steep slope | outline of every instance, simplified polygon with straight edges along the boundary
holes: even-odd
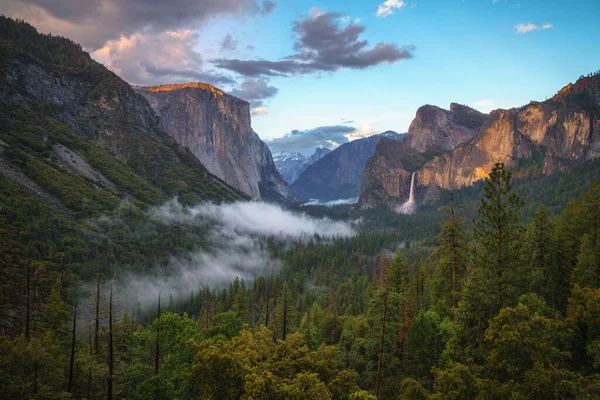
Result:
[[[332,151],[326,148],[317,148],[311,156],[305,156],[299,153],[295,153],[283,151],[276,153],[273,157],[277,169],[288,184],[293,184],[302,173],[311,165],[322,158]]]
[[[486,176],[496,162],[503,162],[513,169],[516,177],[534,174],[551,174],[600,156],[600,74],[580,78],[575,84],[570,84],[560,90],[556,96],[544,102],[533,102],[517,109],[493,111],[485,124],[474,138],[451,151],[435,157],[416,168],[397,162],[394,171],[398,177],[398,184],[394,188],[387,186],[385,181],[371,176],[361,200],[361,207],[367,208],[382,204],[393,206],[405,200],[409,185],[407,177],[412,171],[417,171],[417,183],[421,196],[434,192],[436,187],[452,189],[470,185]],[[379,185],[379,191],[371,190]]]
[[[306,169],[292,185],[292,188],[298,196],[306,200],[312,199],[327,200],[333,200],[357,197],[365,169],[366,160],[373,155],[378,142],[382,140],[394,141],[402,139],[405,135],[389,131],[384,133],[353,141],[340,146]]]
[[[208,84],[194,82],[180,85],[168,85],[153,87],[136,87],[136,91],[145,97],[159,116],[161,128],[183,146],[188,149],[206,166],[208,170],[234,187],[256,199],[267,198],[282,198],[293,201],[293,196],[274,165],[270,151],[267,146],[252,129],[249,103],[227,94]]]
[[[144,98],[136,94],[127,83],[95,61],[76,44],[66,39],[40,34],[28,24],[0,17],[0,139],[2,143],[0,154],[0,173],[6,179],[52,207],[61,214],[74,218],[84,217],[115,208],[125,199],[141,204],[153,204],[175,196],[186,202],[209,200],[219,201],[246,198],[243,194],[208,172],[189,151],[183,148],[159,128],[157,116]]]
[[[417,170],[434,157],[449,151],[473,138],[487,119],[487,115],[463,105],[452,103],[449,111],[435,106],[426,105],[419,108],[414,119],[411,124],[406,140],[397,142],[382,139],[373,156],[366,163],[364,178],[361,184],[360,204],[362,208],[371,208],[380,204],[395,205],[399,199],[408,199],[412,172]]]

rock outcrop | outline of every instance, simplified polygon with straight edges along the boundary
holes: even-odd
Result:
[[[365,172],[360,191],[360,204],[362,208],[371,208],[383,204],[394,208],[401,199],[407,200],[409,195],[412,172],[416,171],[435,156],[443,154],[472,139],[487,119],[487,115],[466,106],[453,103],[448,111],[435,106],[426,105],[419,108],[411,125],[406,139],[400,142],[383,140],[379,143],[373,156],[367,162]]]
[[[154,87],[136,87],[136,91],[145,97],[159,116],[161,128],[183,146],[187,148],[205,165],[208,170],[234,187],[256,199],[263,198],[293,200],[294,197],[276,169],[269,148],[252,129],[249,103],[207,84],[195,82],[181,85],[166,85]]]
[[[474,137],[487,119],[487,115],[466,106],[452,103],[449,111],[435,106],[427,105],[423,106],[418,109],[415,117],[410,126],[407,145],[418,152],[426,154],[440,154],[451,150],[463,143],[468,141]]]
[[[525,106],[509,110],[494,110],[478,133],[470,140],[419,165],[411,164],[403,149],[398,149],[389,144],[378,150],[367,166],[361,198],[361,207],[368,208],[383,204],[392,207],[406,200],[411,172],[417,171],[418,194],[427,192],[432,187],[452,189],[470,185],[487,176],[496,162],[503,162],[513,170],[516,177],[527,175],[534,172],[548,174],[600,156],[600,74],[579,79],[575,84],[570,84],[559,91],[557,95],[544,102],[532,102]]]

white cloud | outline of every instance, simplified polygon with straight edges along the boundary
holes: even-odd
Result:
[[[203,70],[203,58],[197,49],[199,34],[190,30],[170,31],[158,33],[137,33],[114,40],[107,41],[103,47],[91,53],[92,57],[112,70],[131,84],[149,85],[168,83],[180,83],[193,81],[201,81],[217,85],[221,85],[233,82],[230,77]]]
[[[323,11],[321,10],[317,7],[312,7],[309,11],[309,13],[310,17],[315,18],[319,17],[319,16],[323,15]]]
[[[268,108],[266,107],[256,107],[251,110],[251,114],[255,116],[260,116],[269,114],[268,113]]]
[[[523,34],[534,31],[539,30],[544,30],[553,29],[555,25],[548,23],[542,25],[538,25],[529,23],[527,24],[519,24],[515,26],[515,27],[517,34]]]
[[[537,25],[533,24],[520,24],[515,27],[517,34],[524,34],[533,31],[538,30],[539,28]]]
[[[372,125],[373,123],[371,120],[366,122],[362,123],[361,127],[354,131],[345,135],[348,140],[350,141],[371,136],[380,132],[374,129]]]
[[[394,9],[399,9],[405,6],[406,4],[404,1],[400,0],[386,0],[384,3],[380,4],[376,13],[376,16],[381,17],[386,17],[394,13]]]
[[[323,237],[354,236],[356,232],[349,223],[336,221],[326,218],[314,218],[302,213],[297,213],[286,210],[274,204],[259,202],[239,202],[227,204],[218,204],[207,203],[192,207],[185,207],[176,201],[172,201],[162,206],[153,208],[150,213],[153,217],[168,223],[197,223],[208,220],[212,230],[220,235],[230,237],[256,235],[268,237],[275,236],[281,239],[287,237],[294,237],[298,238],[311,237],[317,234]]]
[[[479,111],[481,112],[488,113],[492,111],[493,110],[500,108],[496,102],[492,100],[488,99],[484,99],[482,100],[476,101],[472,103],[473,107]]]

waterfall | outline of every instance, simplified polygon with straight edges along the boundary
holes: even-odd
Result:
[[[411,179],[410,192],[408,201],[398,208],[398,212],[404,214],[411,214],[415,211],[416,205],[415,199],[414,196],[415,182],[415,178],[416,172],[413,172]]]
[[[411,179],[411,183],[410,190],[409,198],[408,202],[410,203],[414,203],[414,190],[415,176],[416,172],[413,172]]]

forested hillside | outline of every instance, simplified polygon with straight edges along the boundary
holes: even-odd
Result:
[[[154,264],[167,257],[174,250],[194,247],[186,233],[170,231],[158,232],[162,246],[154,246],[148,238],[126,239],[126,229],[113,228],[109,232],[101,225],[87,223],[90,219],[117,218],[126,226],[142,226],[148,222],[142,211],[151,205],[160,204],[176,196],[184,205],[208,200],[227,201],[246,197],[208,173],[189,151],[185,151],[158,128],[155,117],[146,101],[135,94],[128,84],[89,57],[78,45],[66,39],[40,34],[28,24],[2,17],[0,21],[0,185],[0,215],[3,238],[8,244],[3,248],[4,254],[10,253],[17,270],[36,264],[36,278],[45,282],[37,289],[46,296],[56,280],[69,281],[75,277],[89,280],[97,273],[110,271],[115,264],[141,267]],[[21,324],[11,316],[8,322]]]

